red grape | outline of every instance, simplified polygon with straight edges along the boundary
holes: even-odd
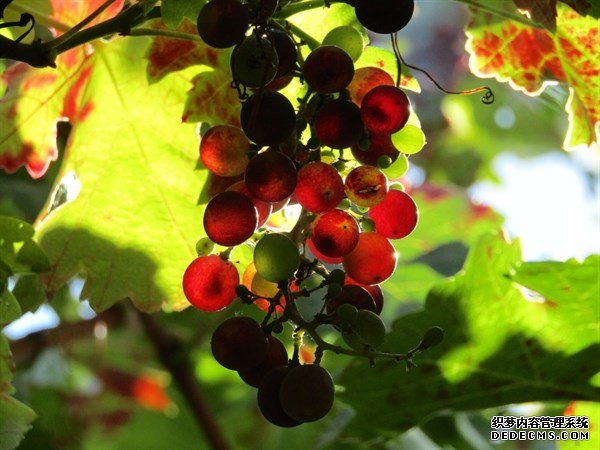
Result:
[[[249,16],[247,7],[237,0],[212,0],[203,6],[197,19],[197,26],[199,35],[206,44],[216,48],[227,48],[232,46],[241,41],[244,37],[249,25]]]
[[[361,106],[364,96],[375,87],[382,85],[387,85],[394,86],[394,79],[385,71],[377,67],[364,67],[356,70],[352,81],[348,88],[348,90],[353,101],[359,106]]]
[[[352,251],[357,244],[359,236],[359,230],[358,225],[355,219],[347,213],[341,210],[335,209],[324,213],[318,216],[313,222],[311,226],[311,240],[317,250],[326,256],[331,257],[342,257]]]
[[[350,277],[360,283],[369,285],[381,283],[390,277],[393,273],[395,269],[397,261],[397,255],[393,246],[386,238],[375,232],[364,232],[361,233],[357,244],[353,251],[345,256],[343,260],[343,266],[347,273]]]
[[[357,143],[363,133],[363,126],[360,109],[353,103],[349,101],[341,99],[336,99],[328,102],[318,111],[315,117],[315,127],[317,136],[322,144],[337,149],[341,149],[349,147]]]
[[[279,61],[276,75],[276,79],[282,77],[290,75],[290,74],[296,66],[297,58],[297,48],[293,40],[288,33],[277,29],[270,29],[270,36],[275,47]]]
[[[300,169],[298,173],[298,182],[295,191],[298,202],[307,210],[314,213],[319,213],[333,209],[339,204],[344,195],[344,187],[342,179],[336,169],[330,165],[322,162],[311,162]]]
[[[355,5],[355,11],[357,19],[367,29],[376,33],[385,34],[396,33],[407,25],[411,19],[414,11],[414,0],[356,0]]]
[[[306,241],[307,246],[315,257],[319,260],[327,264],[338,264],[342,263],[342,257],[332,258],[334,257],[329,257],[321,253],[314,245],[314,244],[309,237]]]
[[[359,206],[366,207],[370,207],[379,203],[383,200],[388,190],[388,181],[385,175],[377,168],[370,166],[359,166],[351,171],[347,176],[345,182],[345,191],[348,198],[354,203]]]
[[[364,285],[357,282],[350,277],[346,276],[344,283],[347,285],[357,285],[367,290],[373,299],[375,303],[376,308],[375,310],[376,314],[381,314],[383,307],[384,299],[383,292],[380,286],[376,285]]]
[[[240,244],[249,238],[253,234],[257,227],[258,217],[257,211],[251,199],[242,193],[230,191],[226,191],[215,196],[207,205],[204,216],[204,228],[209,238],[214,242],[220,245],[227,246],[234,246]]]
[[[278,92],[264,91],[256,93],[251,96],[242,104],[241,117],[242,128],[248,138],[260,146],[275,145],[279,144],[286,140],[292,133],[295,129],[296,119],[294,108],[290,101],[284,96]]]
[[[410,103],[408,98],[402,90],[394,86],[384,86],[375,87],[364,96],[361,106],[361,113],[364,124],[374,134],[390,135],[398,131],[404,127],[407,122],[410,115]]]
[[[377,167],[379,158],[382,156],[389,156],[392,162],[396,160],[400,154],[400,153],[394,146],[390,135],[381,135],[371,134],[370,139],[370,147],[366,150],[362,150],[356,145],[351,146],[351,151],[356,160],[360,163]]]
[[[390,190],[382,202],[370,209],[369,215],[375,224],[375,231],[384,236],[390,239],[400,239],[410,234],[416,227],[418,220],[418,208],[414,201],[409,195],[404,192],[396,190]]]
[[[233,191],[242,193],[249,197],[252,201],[257,211],[258,215],[258,219],[257,228],[261,227],[267,220],[272,212],[272,208],[270,204],[252,196],[247,187],[243,179],[235,183],[228,188],[227,187],[227,191]]]
[[[247,155],[250,143],[241,129],[227,125],[219,125],[209,129],[203,137],[200,144],[200,156],[203,163],[209,171],[219,176],[226,177],[232,177],[242,174],[245,170],[249,160]]]
[[[342,90],[348,86],[352,80],[354,73],[354,65],[350,56],[343,50],[336,46],[325,45],[319,47],[311,52],[306,59],[303,68],[303,74],[305,80],[311,89],[321,94],[330,94],[338,92]]]
[[[271,203],[279,202],[287,198],[294,192],[297,182],[297,172],[295,166],[289,157],[278,151],[270,150],[258,155],[251,160],[246,170],[245,177],[245,182],[248,189],[253,196],[263,201]]]
[[[188,301],[195,307],[200,310],[208,312],[221,310],[231,304],[236,297],[236,288],[239,283],[239,276],[235,267],[229,262],[216,255],[210,255],[197,258],[189,265],[184,274],[183,279],[183,291]]]

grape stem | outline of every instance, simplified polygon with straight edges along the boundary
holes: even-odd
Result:
[[[304,319],[298,310],[289,289],[284,289],[284,295],[286,299],[286,306],[284,314],[281,318],[290,319],[297,325],[298,329],[304,330],[312,339],[316,343],[318,348],[317,352],[330,351],[337,354],[343,354],[351,356],[365,357],[371,361],[377,358],[386,359],[392,359],[396,361],[407,361],[407,365],[414,365],[410,359],[413,354],[400,354],[381,352],[368,348],[362,351],[358,350],[354,350],[331,344],[323,339],[316,329],[322,324],[317,318],[309,322]]]
[[[288,21],[286,21],[286,27],[302,41],[312,50],[316,49],[320,44],[316,39],[309,35],[300,28]]]

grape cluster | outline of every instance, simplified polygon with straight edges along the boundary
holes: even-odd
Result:
[[[411,356],[427,347],[423,345],[404,355],[379,352],[387,333],[380,317],[385,301],[379,285],[393,275],[398,257],[390,240],[405,238],[415,229],[419,216],[417,205],[398,183],[393,186],[383,172],[401,156],[391,137],[406,125],[411,113],[410,100],[386,72],[377,67],[353,68],[364,47],[361,34],[351,26],[332,29],[321,45],[302,58],[302,45],[284,25],[272,18],[285,4],[276,0],[210,0],[198,15],[198,32],[205,43],[217,48],[234,47],[231,54],[232,85],[242,94],[241,128],[217,124],[204,133],[200,145],[200,158],[211,174],[232,179],[231,185],[208,201],[204,215],[204,229],[210,241],[201,240],[197,246],[199,255],[188,267],[183,277],[183,290],[190,303],[202,311],[219,311],[238,299],[247,304],[254,304],[266,313],[262,324],[244,315],[227,319],[214,332],[211,342],[212,354],[222,366],[237,371],[244,382],[258,389],[258,405],[265,418],[277,426],[290,427],[324,418],[334,403],[334,383],[328,372],[319,365],[324,350],[370,358],[387,357],[410,362]],[[354,1],[357,18],[367,29],[380,33],[395,33],[409,22],[414,6],[412,0],[382,1]],[[272,214],[293,203],[303,210],[295,227],[288,233],[274,232],[267,222]],[[242,279],[229,259],[231,248],[249,241],[255,243],[252,263],[245,268]],[[302,316],[295,301],[320,289],[324,292],[321,311],[309,319]],[[281,91],[296,77],[304,83],[306,92],[297,109]],[[314,364],[301,364],[298,353],[305,333],[317,344]],[[287,322],[294,326],[294,354],[290,357],[276,334],[282,333]],[[319,335],[320,326],[328,326],[339,332],[347,347],[334,346]],[[229,249],[215,255],[213,243]],[[308,282],[316,276],[322,281],[310,287]],[[348,149],[353,156],[345,159]]]

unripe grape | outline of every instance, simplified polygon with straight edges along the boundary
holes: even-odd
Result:
[[[198,256],[206,256],[211,254],[214,250],[215,246],[213,242],[208,238],[203,238],[199,240],[198,240],[196,244],[196,251]]]
[[[434,326],[436,327],[429,328],[425,333],[418,347],[421,350],[425,350],[431,347],[438,345],[444,340],[445,330],[440,327]]]
[[[360,57],[364,48],[364,42],[362,36],[358,30],[350,26],[340,26],[329,31],[323,40],[323,45],[331,45],[336,46],[344,50],[351,58],[355,63]]]
[[[285,235],[276,233],[264,235],[256,246],[254,253],[254,263],[258,274],[266,280],[274,282],[279,282],[290,279],[299,268],[300,261],[300,257],[298,249],[295,243]]]
[[[382,345],[385,339],[386,329],[385,331],[385,326],[382,320],[378,315],[371,311],[359,309],[355,318],[351,325],[351,327],[354,332],[362,341],[368,345],[376,348]]]

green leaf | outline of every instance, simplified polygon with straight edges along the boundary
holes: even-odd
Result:
[[[20,273],[33,272],[40,273],[50,270],[50,262],[45,254],[33,239],[34,229],[27,223],[11,217],[0,216],[0,260],[6,265],[15,273]]]
[[[31,424],[37,417],[34,411],[26,405],[3,393],[0,393],[0,416],[2,419],[0,422],[0,450],[12,450],[16,448],[23,438],[25,433],[31,428]]]
[[[199,12],[206,2],[206,0],[193,1],[187,0],[162,0],[161,7],[161,12],[164,23],[171,28],[177,28],[182,22],[185,17],[187,17],[195,23]]]
[[[154,311],[160,308],[181,309],[188,306],[181,287],[181,275],[195,255],[194,243],[203,235],[201,222],[202,208],[196,205],[197,196],[206,177],[206,171],[194,171],[199,146],[194,126],[180,123],[180,114],[187,86],[186,77],[167,77],[151,85],[146,82],[147,62],[143,59],[149,43],[148,39],[120,39],[98,48],[94,54],[94,66],[85,95],[88,102],[93,105],[84,121],[74,124],[58,180],[66,176],[74,176],[82,186],[78,196],[43,217],[38,229],[39,241],[53,263],[51,274],[46,278],[46,289],[55,291],[73,277],[85,271],[86,277],[82,298],[87,299],[95,310],[101,311],[128,297],[143,311]]]
[[[531,262],[520,265],[509,277],[514,281],[542,295],[549,302],[569,302],[571,298],[580,298],[589,301],[592,307],[593,300],[600,298],[600,279],[598,275],[600,271],[600,255],[591,255],[582,263],[574,259],[564,262]],[[594,310],[589,310],[589,314],[593,314]]]
[[[0,332],[0,393],[13,393],[14,389],[10,384],[15,368],[12,360],[12,356],[7,338]]]
[[[39,277],[34,274],[28,274],[20,276],[12,292],[18,301],[23,312],[33,312],[46,301],[46,293]]]
[[[22,314],[21,308],[17,300],[13,294],[9,291],[5,291],[0,297],[0,327],[3,327],[9,323],[19,318]]]
[[[52,296],[51,303],[52,308],[56,311],[61,320],[73,323],[80,320],[80,313],[79,315],[80,302],[71,295],[69,284],[65,284]]]
[[[429,294],[424,310],[398,319],[387,337],[387,349],[398,352],[407,351],[416,345],[427,328],[436,325],[446,329],[446,337],[442,344],[415,358],[417,367],[407,373],[396,363],[379,362],[374,368],[362,360],[355,360],[341,376],[340,383],[346,388],[340,398],[355,408],[358,414],[348,429],[359,436],[375,433],[392,435],[412,427],[442,411],[456,412],[524,402],[562,400],[600,400],[600,389],[589,382],[597,371],[597,362],[600,358],[596,316],[589,314],[573,318],[572,307],[586,310],[598,300],[575,296],[566,301],[557,301],[555,305],[529,301],[523,290],[505,276],[522,260],[519,242],[509,243],[500,233],[485,235],[471,252],[463,270],[459,275],[436,286]],[[572,324],[573,330],[565,335],[568,324]]]
[[[386,71],[392,78],[395,82],[397,76],[398,70],[397,62],[394,53],[388,50],[371,46],[366,47],[361,56],[355,64],[356,69],[364,67],[376,67]],[[409,68],[403,65],[401,69],[402,74],[401,81],[401,86],[413,92],[420,93],[421,91],[420,85],[417,79],[412,76]]]

